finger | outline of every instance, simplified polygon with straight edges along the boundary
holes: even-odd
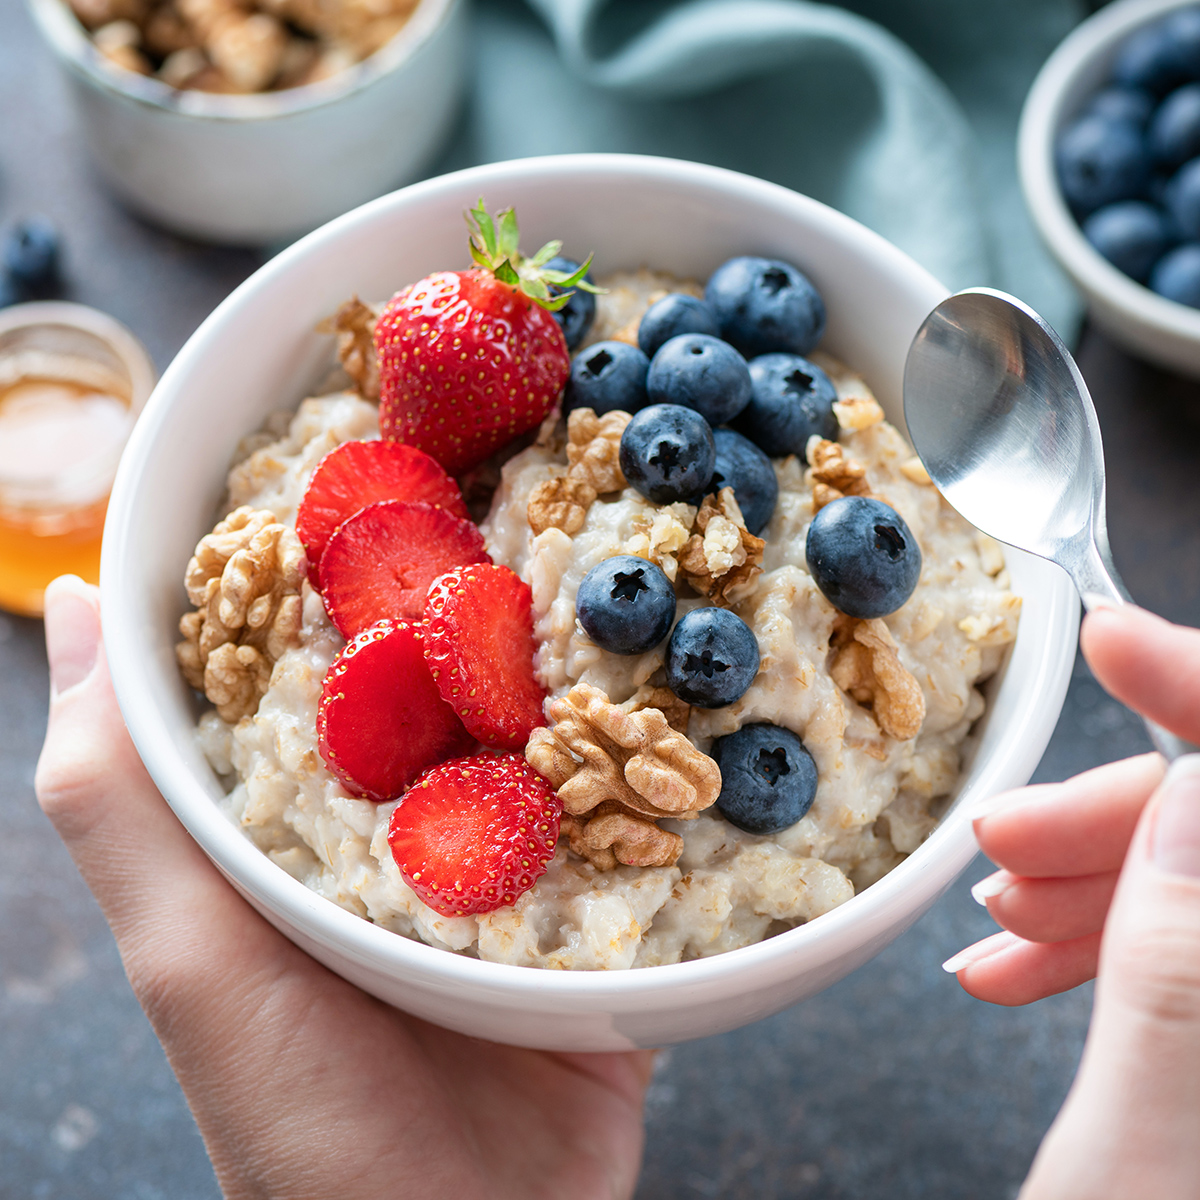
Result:
[[[945,970],[956,975],[962,987],[975,998],[999,1005],[1020,1006],[1076,987],[1095,976],[1101,935],[1097,934],[1052,944],[1027,942],[1008,932],[1002,932],[969,947],[943,964]]]
[[[1150,754],[1098,767],[1061,783],[1032,786],[991,799],[973,824],[981,849],[996,864],[1022,877],[1068,877],[1100,874],[1119,870],[1143,807],[1166,770],[1161,756]]]
[[[1093,1021],[1076,1085],[1037,1161],[1033,1175],[1041,1195],[1062,1195],[1066,1179],[1078,1181],[1084,1167],[1083,1191],[1070,1194],[1125,1196],[1195,1196],[1200,1188],[1200,1140],[1195,1137],[1196,1114],[1200,1109],[1200,754],[1177,759],[1146,808],[1127,856],[1103,935]],[[1121,1131],[1118,1138],[1096,1137],[1096,1130]]]
[[[1081,645],[1089,666],[1105,689],[1128,706],[1189,741],[1200,742],[1200,630],[1178,626],[1133,605],[1095,609],[1086,617],[1081,632]]]
[[[54,580],[45,593],[45,624],[52,693],[47,732],[34,781],[38,799],[69,848],[84,878],[115,926],[141,920],[184,892],[191,903],[224,900],[229,889],[165,804],[145,769],[129,737],[114,697],[101,642],[98,590],[73,576]]]
[[[1118,879],[1117,871],[1075,878],[1034,879],[1017,877],[1006,871],[1001,871],[982,880],[972,888],[972,895],[1004,929],[1027,941],[1046,943],[1068,941],[1098,932],[1102,929]]]

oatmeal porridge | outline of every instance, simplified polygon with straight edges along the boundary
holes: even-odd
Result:
[[[214,705],[198,722],[204,754],[228,784],[227,815],[278,865],[325,898],[395,933],[494,962],[558,969],[618,969],[677,962],[745,946],[822,915],[879,879],[922,843],[955,788],[972,726],[986,708],[979,686],[999,668],[1016,632],[1021,600],[1010,591],[1001,549],[952,512],[854,370],[816,350],[807,357],[835,388],[829,436],[809,436],[802,450],[769,460],[778,495],[766,522],[753,534],[734,486],[682,500],[656,503],[624,477],[627,413],[575,407],[566,421],[555,410],[495,472],[486,464],[466,474],[465,497],[496,486],[479,528],[487,556],[528,585],[536,683],[545,691],[546,726],[533,729],[523,753],[562,798],[561,837],[546,850],[545,870],[509,904],[459,915],[430,906],[402,871],[388,835],[403,797],[358,798],[330,766],[317,734],[324,682],[347,645],[314,584],[294,527],[314,470],[334,447],[380,437],[379,370],[367,338],[379,308],[352,304],[340,325],[342,357],[355,386],[310,398],[247,440],[228,478],[227,517],[189,568],[189,592],[200,611],[184,619],[181,664]],[[670,688],[674,635],[639,651],[605,649],[585,629],[577,604],[585,579],[618,556],[629,556],[668,579],[676,627],[714,611],[752,632],[758,663],[743,691],[729,703],[688,703]],[[919,545],[919,578],[901,604],[881,617],[850,615],[831,604],[810,567],[806,546],[816,513],[847,498],[883,506]],[[787,827],[755,833],[717,794],[732,787],[721,740],[748,726],[791,731],[815,768],[815,792]],[[641,316],[663,294],[703,298],[704,289],[645,269],[608,276],[582,348],[636,343]],[[661,783],[643,785],[634,767],[652,751]]]

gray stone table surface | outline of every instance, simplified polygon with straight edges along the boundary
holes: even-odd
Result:
[[[639,1195],[644,1200],[784,1197],[999,1200],[1013,1195],[1072,1078],[1087,1024],[1090,987],[1017,1010],[994,1009],[966,997],[938,966],[951,953],[994,928],[967,890],[989,868],[981,859],[927,917],[866,967],[813,1001],[748,1028],[665,1053],[649,1095],[647,1157]],[[47,688],[40,622],[0,615],[0,1165],[0,1198],[50,1200],[84,1197],[209,1200],[218,1194],[199,1136],[155,1038],[128,988],[105,922],[33,799],[33,772],[44,728]],[[0,0],[0,231],[24,213],[45,213],[65,230],[73,296],[110,311],[135,329],[162,368],[210,309],[261,261],[256,253],[194,246],[145,226],[114,205],[90,178],[61,88],[17,0]],[[1200,389],[1141,366],[1090,333],[1079,348],[1109,446],[1111,527],[1116,559],[1138,601],[1175,620],[1200,624]],[[1140,724],[1104,694],[1079,660],[1064,711],[1036,778],[1049,781],[1148,747]]]

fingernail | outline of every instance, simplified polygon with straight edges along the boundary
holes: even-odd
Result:
[[[1181,756],[1171,764],[1159,788],[1159,807],[1156,815],[1153,843],[1153,855],[1156,865],[1166,872],[1200,878],[1200,753]]]
[[[75,576],[65,576],[53,581],[46,590],[44,623],[52,696],[57,697],[89,676],[95,664],[100,640],[100,624],[94,598],[95,590]]]
[[[1106,594],[1093,592],[1084,592],[1081,597],[1085,609],[1090,612],[1102,609],[1113,610],[1129,607],[1129,603],[1114,598]]]
[[[1015,881],[1015,877],[1008,872],[1001,870],[977,882],[970,890],[973,899],[982,906],[987,907],[987,900],[1000,896],[1010,888]]]
[[[970,809],[970,816],[973,821],[978,821],[999,812],[1014,809],[1032,801],[1043,798],[1051,785],[1039,785],[1038,789],[1024,788],[1002,792],[985,798]]]
[[[1013,935],[1003,931],[1002,932],[964,949],[944,962],[941,968],[948,973],[954,974],[1005,949],[1016,940]]]

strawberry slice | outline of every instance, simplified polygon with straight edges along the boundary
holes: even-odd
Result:
[[[533,664],[536,645],[533,632],[531,588],[506,566],[474,564],[447,572],[434,581],[429,590],[425,611],[427,622],[425,651],[432,675],[444,699],[451,704],[470,733],[489,747],[522,751],[533,729],[545,724],[543,706],[546,694],[534,676]]]
[[[321,559],[319,573],[320,587],[330,619],[347,639],[383,618],[422,620],[428,588],[434,579],[453,567],[474,562],[490,562],[481,533],[472,522],[426,502],[387,500],[369,504],[344,521],[330,538]]]
[[[318,564],[328,541],[338,526],[357,511],[374,502],[390,499],[428,502],[464,519],[469,516],[458,486],[434,459],[415,447],[391,441],[347,441],[328,452],[316,466],[296,514],[296,530],[308,554],[310,584],[319,586]]]
[[[428,671],[423,652],[424,634],[420,623],[382,619],[345,646],[325,674],[317,718],[318,748],[328,768],[352,794],[376,801],[393,800],[426,766],[466,752],[475,741],[442,698]]]
[[[388,840],[395,860],[404,878],[425,904],[446,917],[489,912],[515,902],[545,871],[558,839],[562,807],[552,787],[518,754],[473,756],[445,762],[426,771],[400,801],[390,819]]]

